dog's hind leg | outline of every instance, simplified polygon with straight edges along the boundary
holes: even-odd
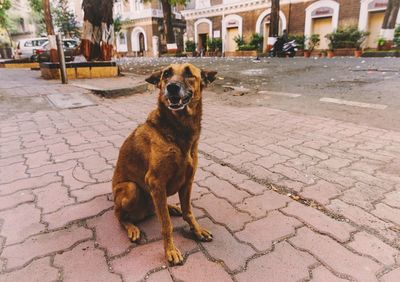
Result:
[[[174,205],[168,204],[168,210],[170,215],[173,216],[182,216],[182,212],[181,208],[177,205]]]
[[[124,182],[118,184],[113,187],[114,201],[115,205],[114,210],[116,216],[120,222],[123,227],[127,230],[127,234],[131,241],[137,241],[140,237],[140,229],[132,223],[139,221],[143,219],[149,215],[149,210],[147,205],[146,207],[146,200],[143,194],[144,194],[136,184],[132,182]]]

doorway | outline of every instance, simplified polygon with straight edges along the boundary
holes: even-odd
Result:
[[[370,33],[367,40],[367,47],[373,48],[377,48],[377,40],[379,39],[382,26],[384,18],[384,12],[370,12],[369,15],[368,26],[368,30]]]
[[[238,27],[234,27],[230,28],[227,28],[227,42],[225,51],[230,52],[232,52],[236,50],[237,49],[237,45],[235,41],[235,38],[239,35],[239,31]]]
[[[318,49],[328,49],[329,47],[329,41],[325,36],[333,31],[332,26],[332,17],[328,17],[324,18],[314,18],[313,21],[312,34],[319,34],[320,38],[320,43],[318,47]]]
[[[139,54],[140,56],[144,56],[145,46],[145,40],[144,35],[141,31],[139,34]]]
[[[207,48],[207,45],[208,33],[203,33],[198,35],[198,51],[202,53],[203,56],[205,51],[206,53]]]

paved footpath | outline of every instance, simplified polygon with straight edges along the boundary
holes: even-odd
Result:
[[[74,110],[51,109],[29,113],[10,114],[0,121],[0,281],[243,281],[400,281],[400,133],[312,116],[299,115],[264,107],[234,107],[218,104],[206,97],[199,167],[196,177],[192,203],[200,223],[213,232],[214,242],[202,243],[194,241],[182,219],[174,218],[176,244],[185,254],[184,266],[168,267],[165,263],[159,226],[154,217],[140,224],[143,236],[138,244],[130,242],[114,217],[110,182],[119,147],[127,135],[144,119],[155,104],[156,95],[148,93],[110,100],[97,99],[98,105]],[[23,79],[14,78],[13,88],[24,87]],[[41,88],[51,87],[48,82],[34,80]],[[0,71],[0,84],[4,84],[4,70]],[[48,93],[37,92],[41,98]]]

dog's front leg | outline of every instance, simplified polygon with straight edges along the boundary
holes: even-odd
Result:
[[[172,265],[182,264],[183,258],[181,252],[175,247],[173,239],[173,228],[170,217],[168,208],[166,190],[166,186],[154,177],[149,177],[147,180],[147,184],[148,184],[154,205],[156,213],[161,225],[161,231],[163,238],[164,243],[165,255],[169,263],[174,264]]]
[[[179,190],[179,195],[181,206],[183,219],[188,223],[191,229],[194,233],[198,240],[205,241],[212,241],[213,237],[211,232],[204,228],[200,226],[200,225],[195,218],[192,212],[191,200],[190,195],[191,197],[191,192],[193,179],[191,179],[183,188]]]

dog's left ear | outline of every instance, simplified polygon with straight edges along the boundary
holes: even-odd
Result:
[[[213,82],[216,78],[217,71],[211,71],[201,70],[201,75],[203,83],[203,84],[207,86],[209,84]]]
[[[159,85],[161,77],[162,71],[158,71],[153,73],[149,76],[149,77],[145,79],[145,81],[151,84],[156,85],[159,89]]]

